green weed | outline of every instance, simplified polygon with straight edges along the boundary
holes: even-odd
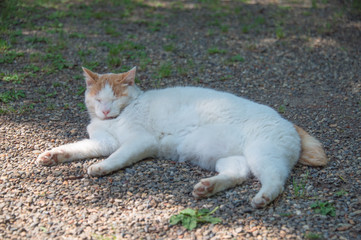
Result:
[[[332,203],[326,202],[322,202],[318,201],[314,203],[309,206],[313,209],[314,209],[315,213],[317,213],[323,215],[328,215],[333,217],[336,216],[336,210]]]
[[[39,228],[42,232],[47,233],[48,231],[46,227],[42,226],[39,227]]]
[[[227,33],[229,30],[229,26],[227,25],[222,25],[219,27],[220,29],[223,33]]]
[[[97,61],[87,61],[83,63],[83,66],[89,69],[94,69],[100,65],[101,64]]]
[[[16,58],[24,56],[24,53],[13,51],[9,51],[5,53],[4,53],[2,57],[0,57],[0,63],[13,63]]]
[[[207,50],[208,54],[225,54],[227,51],[223,49],[220,49],[216,47],[212,47]]]
[[[188,73],[191,69],[195,67],[195,65],[192,59],[188,59],[185,64],[183,64],[179,66],[177,66],[177,70],[178,74],[182,75],[183,76],[189,75],[188,74]]]
[[[175,45],[171,43],[170,44],[164,45],[163,48],[165,51],[172,52],[175,50]]]
[[[280,213],[279,215],[283,217],[291,217],[295,214],[291,213],[286,213],[288,212],[284,213]]]
[[[305,235],[305,239],[312,240],[323,239],[322,235],[321,235],[317,233],[314,233],[310,232],[306,234]]]
[[[11,44],[7,41],[4,39],[0,39],[0,52],[5,52],[5,50],[9,50],[7,49],[11,48]]]
[[[342,189],[338,191],[334,194],[338,197],[344,196],[348,194],[348,192],[343,189]]]
[[[80,110],[82,111],[86,111],[86,105],[83,103],[78,103],[77,105]]]
[[[22,82],[25,77],[25,75],[23,74],[19,74],[15,73],[17,74],[11,74],[3,76],[2,79],[3,81],[10,82],[17,84],[23,83]]]
[[[121,59],[117,56],[110,56],[112,55],[108,56],[107,61],[108,65],[110,65],[112,67],[116,67],[121,65]]]
[[[24,70],[32,73],[35,73],[40,71],[40,68],[38,66],[31,64],[30,65],[26,65],[24,68]]]
[[[173,40],[177,38],[177,35],[175,34],[170,34],[165,37],[168,39],[172,39]]]
[[[231,79],[233,76],[231,75],[224,75],[226,76],[222,76],[220,79],[220,81],[223,81]]]
[[[152,62],[151,58],[150,58],[146,56],[142,56],[144,57],[141,57],[139,61],[139,65],[141,69],[146,69],[147,65]]]
[[[172,71],[172,64],[169,62],[166,62],[162,63],[159,67],[157,71],[157,78],[165,78],[170,76]]]
[[[114,27],[110,25],[106,25],[104,29],[106,34],[114,37],[119,36],[120,36],[120,34]]]
[[[313,9],[317,9],[318,7],[318,5],[317,0],[311,0],[311,5]]]
[[[55,82],[51,85],[55,88],[63,86],[62,85],[62,83],[58,82]]]
[[[118,238],[115,236],[105,236],[101,235],[93,234],[93,237],[97,240],[115,240]]]
[[[293,177],[293,184],[292,182],[294,194],[296,198],[304,198],[306,196],[307,192],[305,187],[306,187],[308,177],[309,173],[307,171],[306,173],[300,181],[301,182],[296,181],[295,177],[294,179]],[[282,104],[281,106],[283,106]]]
[[[155,21],[148,21],[146,22],[148,30],[150,30],[152,32],[160,31],[163,28],[169,25],[167,24],[162,21],[157,20]]]
[[[234,55],[236,56],[231,57],[231,61],[234,62],[244,62],[245,60],[242,56],[238,55]]]
[[[56,107],[54,103],[48,103],[47,107],[45,108],[48,110],[55,110]]]
[[[94,51],[86,49],[87,50],[80,50],[78,51],[78,55],[83,58],[83,57],[91,55]]]
[[[278,25],[275,30],[276,38],[279,39],[283,39],[285,37],[285,33],[283,27],[279,25]]]
[[[77,38],[82,39],[86,37],[86,35],[82,33],[71,33],[70,35],[69,33],[69,38]]]
[[[57,94],[58,93],[54,90],[53,92],[49,92],[48,94],[48,91],[45,95],[46,98],[55,98]]]
[[[243,25],[242,30],[242,32],[246,34],[250,32],[251,26],[249,25]]]
[[[256,23],[254,24],[261,25],[265,24],[266,21],[264,17],[258,16],[256,17],[254,22]]]
[[[49,41],[49,39],[45,37],[33,36],[31,37],[29,37],[25,38],[25,41],[32,44],[39,43],[48,43]]]
[[[42,58],[44,61],[48,61],[50,67],[49,72],[53,72],[57,70],[61,70],[68,67],[69,65],[67,61],[65,60],[61,54],[57,54],[47,53],[49,54],[45,54]]]
[[[282,114],[285,113],[286,109],[286,106],[282,105],[281,104],[278,108],[278,112]]]
[[[51,20],[56,20],[69,16],[69,13],[64,11],[58,11],[60,10],[56,11],[47,16],[48,19]]]
[[[8,103],[17,100],[21,98],[25,98],[26,96],[25,92],[22,90],[15,90],[13,89],[0,93],[0,101],[6,103]]]
[[[194,230],[192,229],[196,228],[199,223],[209,223],[216,224],[221,222],[222,220],[219,218],[214,217],[210,216],[220,207],[216,207],[215,209],[211,211],[207,209],[194,210],[189,208],[182,211],[178,214],[177,215],[173,215],[170,219],[170,225],[175,225],[179,223],[181,223],[183,227],[184,227],[189,230]]]
[[[83,95],[86,90],[86,87],[82,86],[79,86],[77,91],[76,94],[76,95],[81,96],[79,95]]]

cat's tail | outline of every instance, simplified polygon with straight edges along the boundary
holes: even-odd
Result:
[[[321,143],[315,138],[309,134],[301,128],[295,125],[294,126],[299,135],[301,139],[301,153],[299,161],[302,164],[310,166],[324,166],[328,163],[328,159],[323,148]]]

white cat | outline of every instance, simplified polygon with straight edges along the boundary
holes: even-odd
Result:
[[[149,157],[160,157],[180,161],[189,161],[205,169],[218,171],[219,175],[204,179],[194,186],[193,195],[197,198],[207,197],[242,183],[251,172],[260,180],[262,187],[251,203],[255,208],[264,207],[273,200],[283,191],[285,182],[291,170],[298,160],[302,163],[315,166],[325,165],[328,161],[320,143],[301,129],[283,118],[271,108],[224,92],[194,87],[177,87],[143,92],[134,84],[136,68],[125,73],[117,74],[97,74],[83,67],[87,88],[85,95],[85,102],[92,120],[87,129],[90,138],[75,143],[64,145],[42,153],[37,159],[37,163],[44,165],[51,165],[63,162],[103,156],[109,156],[106,160],[88,167],[88,175],[93,176],[102,176],[123,168]]]

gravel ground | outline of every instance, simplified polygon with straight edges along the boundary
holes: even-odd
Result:
[[[36,1],[3,10],[11,12],[2,24],[0,48],[0,162],[0,239],[361,239],[361,146],[361,67],[361,26],[360,15],[336,1],[275,1],[271,0],[249,1],[125,1],[72,1]],[[35,160],[38,154],[47,149],[87,137],[85,129],[89,119],[83,104],[84,81],[81,76],[81,66],[86,66],[97,72],[119,72],[138,66],[138,82],[143,90],[180,85],[202,86],[230,92],[274,107],[288,119],[301,126],[321,140],[330,159],[329,165],[323,169],[297,165],[289,178],[284,193],[265,209],[253,209],[248,202],[261,186],[254,177],[243,185],[203,200],[195,200],[191,195],[192,188],[200,179],[215,174],[185,163],[180,164],[163,159],[147,160],[111,175],[99,178],[89,178],[85,168],[102,159],[92,159],[49,167],[35,166]],[[190,232],[181,226],[169,226],[169,217],[186,208],[213,208],[219,206],[219,210],[214,215],[223,219],[220,225],[202,225]],[[328,202],[335,210],[335,216],[318,214],[311,206],[317,201]]]

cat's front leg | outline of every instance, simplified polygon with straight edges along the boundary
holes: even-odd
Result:
[[[121,145],[119,149],[109,156],[108,158],[101,162],[93,165],[88,168],[88,174],[91,176],[102,176],[131,165],[144,159],[149,157],[153,157],[157,151],[157,142],[153,136],[142,133],[136,137],[130,138]]]
[[[40,165],[49,166],[64,162],[66,162],[83,159],[104,156],[109,156],[118,146],[109,142],[106,142],[93,139],[86,139],[81,141],[69,144],[54,148],[39,155],[36,161],[36,163]]]
[[[61,162],[65,162],[66,160],[70,158],[70,154],[60,148],[55,148],[53,149],[45,152],[39,155],[36,161],[36,162],[38,165],[49,166],[57,164]]]

